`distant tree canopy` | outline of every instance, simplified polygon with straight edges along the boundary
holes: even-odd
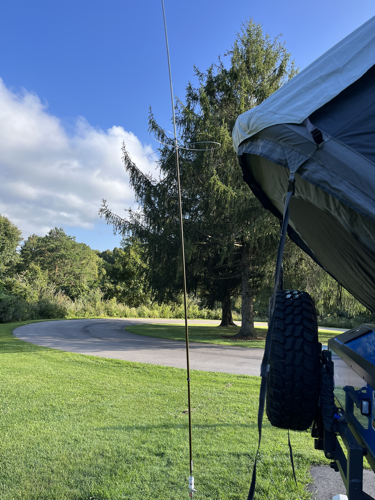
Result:
[[[243,24],[232,48],[226,55],[231,56],[228,69],[220,59],[204,73],[195,68],[195,73],[198,79],[198,88],[188,83],[185,103],[179,101],[176,109],[180,143],[186,147],[204,141],[213,141],[221,143],[220,149],[203,152],[194,152],[180,149],[180,162],[189,291],[198,290],[208,303],[218,300],[223,304],[222,325],[231,324],[230,297],[242,287],[242,326],[239,336],[254,336],[253,313],[253,298],[262,281],[265,267],[271,254],[274,255],[277,238],[276,224],[272,217],[263,209],[243,180],[232,142],[231,134],[235,121],[239,114],[260,103],[296,73],[283,43],[277,38],[273,40],[263,33],[260,25],[250,21]],[[124,145],[123,160],[142,212],[128,211],[128,217],[124,220],[112,214],[105,201],[100,212],[115,229],[124,233],[136,235],[148,248],[152,283],[160,299],[181,290],[181,274],[177,192],[173,144],[150,112],[149,127],[158,140],[165,144],[159,150],[160,181],[142,173],[134,163]]]
[[[102,289],[105,299],[109,299],[116,298],[117,301],[125,303],[133,308],[150,302],[150,292],[147,277],[148,266],[139,242],[133,239],[129,241],[123,240],[121,249],[116,247],[113,251],[107,250],[97,254],[104,261],[103,265],[105,270],[105,274],[102,280]]]
[[[62,228],[55,228],[49,231],[47,235],[42,237],[34,234],[27,238],[21,248],[20,253],[21,261],[18,267],[19,272],[28,270],[32,264],[36,265],[48,275],[48,281],[52,283],[71,298],[75,298],[91,288],[95,284],[97,284],[99,276],[99,259],[96,253],[85,244],[76,242],[74,237],[68,236]]]
[[[22,240],[22,235],[20,230],[7,217],[0,215],[0,280],[6,276],[14,273],[16,264],[19,262],[19,256],[17,252],[17,248]]]

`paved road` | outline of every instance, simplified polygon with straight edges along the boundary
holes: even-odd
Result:
[[[44,322],[25,325],[14,330],[14,335],[20,339],[42,346],[78,353],[125,360],[182,368],[186,368],[186,354],[184,342],[149,337],[132,334],[125,330],[126,326],[133,324],[156,323],[184,323],[180,320],[122,319],[93,319],[91,320],[77,320]],[[190,368],[198,370],[259,376],[263,350],[240,347],[197,343],[190,342]],[[219,324],[219,322],[197,320],[189,324]]]
[[[308,490],[312,493],[313,500],[332,500],[333,496],[340,494],[342,495],[346,495],[346,490],[339,472],[336,472],[328,466],[314,466],[311,470],[311,474],[313,481],[309,486]],[[375,473],[369,470],[363,470],[363,491],[372,496],[369,498],[375,498]]]

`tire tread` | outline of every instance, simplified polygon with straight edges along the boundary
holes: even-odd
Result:
[[[268,418],[272,425],[286,429],[304,431],[310,427],[315,416],[319,394],[319,378],[320,348],[315,308],[312,300],[308,293],[299,291],[282,290],[277,292],[275,307],[275,318],[272,342],[270,354],[270,369],[268,374],[266,400],[266,411]]]

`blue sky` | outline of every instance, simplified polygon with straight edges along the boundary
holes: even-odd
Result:
[[[156,147],[147,133],[148,110],[151,105],[158,121],[164,128],[170,128],[170,96],[161,4],[159,0],[136,2],[113,0],[53,0],[2,0],[0,7],[0,170],[0,211],[17,224],[26,236],[32,233],[43,234],[54,225],[64,227],[69,234],[97,249],[114,248],[120,241],[96,214],[102,198],[106,198],[115,211],[122,215],[122,209],[134,205],[134,199],[121,163],[121,141],[125,141],[135,161],[145,170],[152,170],[155,166],[147,157]],[[263,25],[263,29],[273,37],[281,34],[297,65],[302,69],[375,14],[375,0],[302,2],[292,0],[255,2],[236,0],[230,2],[188,0],[190,2],[165,0],[175,95],[183,98],[187,82],[193,79],[193,64],[204,70],[231,47],[242,22],[252,18]]]

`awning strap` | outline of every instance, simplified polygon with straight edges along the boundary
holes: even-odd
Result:
[[[312,124],[308,117],[306,118],[303,123],[311,134],[315,143],[316,143],[318,147],[322,147],[320,146],[323,145],[324,141],[323,135],[321,131],[316,127]]]
[[[271,348],[273,327],[274,325],[274,313],[276,297],[276,293],[279,286],[286,235],[289,219],[289,206],[290,200],[294,193],[295,189],[295,180],[294,173],[291,173],[289,178],[287,195],[285,201],[283,220],[280,234],[280,238],[277,256],[276,266],[274,291],[271,300],[270,317],[271,319],[266,339],[264,355],[262,360],[260,373],[261,377],[261,384],[259,396],[258,419],[258,446],[256,454],[250,488],[248,496],[248,500],[253,500],[255,491],[256,477],[256,467],[260,448],[262,433],[262,426],[265,404],[267,381],[267,376],[269,369],[269,356]]]

